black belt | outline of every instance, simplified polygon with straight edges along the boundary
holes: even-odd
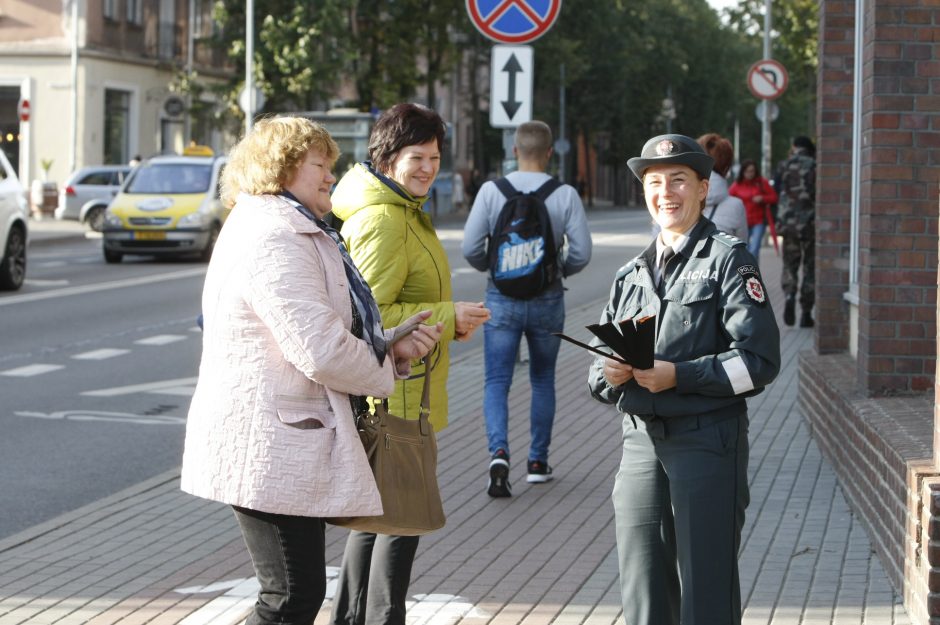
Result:
[[[645,424],[647,432],[652,438],[661,439],[687,432],[700,429],[740,416],[746,415],[746,410],[720,410],[700,415],[693,415],[673,417],[661,417],[654,415],[630,415],[642,420]]]

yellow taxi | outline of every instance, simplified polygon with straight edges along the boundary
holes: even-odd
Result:
[[[203,261],[209,260],[222,225],[229,212],[223,205],[219,196],[219,180],[226,158],[212,156],[209,149],[195,150],[189,147],[183,156],[161,156],[150,158],[134,169],[106,211],[102,233],[104,259],[109,263],[120,263],[125,254],[156,255],[162,256],[196,255]],[[206,152],[210,155],[202,156],[187,156]]]

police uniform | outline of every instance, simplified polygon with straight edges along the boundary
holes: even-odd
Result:
[[[783,319],[788,326],[795,323],[795,301],[798,293],[802,311],[800,327],[814,327],[814,321],[811,314],[815,299],[815,160],[812,154],[813,144],[806,136],[794,140],[794,152],[781,166],[779,173],[780,184],[778,224],[777,231],[783,238],[783,269],[781,285],[787,297]],[[802,284],[799,283],[799,273],[802,265]]]
[[[756,262],[743,241],[718,231],[712,222],[702,217],[687,234],[664,269],[661,284],[655,283],[656,241],[618,271],[600,323],[650,317],[656,322],[655,359],[675,363],[676,387],[655,393],[641,387],[634,378],[615,388],[605,379],[603,358],[595,361],[588,376],[591,393],[599,401],[616,405],[623,415],[623,453],[613,492],[622,599],[626,625],[727,625],[740,623],[741,613],[737,558],[747,501],[748,424],[746,398],[760,392],[777,375],[780,363],[779,332]],[[654,144],[663,137],[652,138],[639,159],[631,159],[630,166],[639,177],[652,163],[679,163],[707,173],[691,139],[677,135],[665,135],[673,144],[673,153],[657,154]]]

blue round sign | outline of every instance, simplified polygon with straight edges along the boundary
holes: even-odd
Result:
[[[501,43],[526,43],[536,39],[547,32],[554,23],[560,11],[561,0],[466,0],[467,10],[473,24],[484,36]]]

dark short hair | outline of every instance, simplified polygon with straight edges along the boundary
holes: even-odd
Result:
[[[368,149],[370,159],[374,168],[381,173],[387,173],[396,154],[405,147],[424,144],[436,139],[439,150],[443,151],[445,128],[442,118],[433,110],[420,104],[402,103],[394,106],[384,112],[376,122],[371,133]]]
[[[737,182],[743,182],[745,173],[749,167],[753,166],[755,171],[755,179],[761,175],[759,167],[755,160],[749,159],[744,159],[740,164],[739,170],[736,179]]]
[[[807,151],[811,155],[815,155],[816,148],[813,142],[809,137],[800,135],[793,138],[792,143],[793,147],[801,148]]]

